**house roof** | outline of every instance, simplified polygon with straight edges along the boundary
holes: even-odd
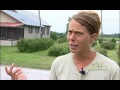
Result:
[[[28,11],[24,10],[1,10],[4,12],[14,18],[26,25],[34,26],[38,26],[39,27],[40,26],[39,17],[38,15]],[[41,18],[41,27],[48,26],[52,26],[46,22],[46,21]]]
[[[24,24],[22,23],[17,23],[5,22],[0,22],[0,26],[11,27],[15,27],[22,26]]]

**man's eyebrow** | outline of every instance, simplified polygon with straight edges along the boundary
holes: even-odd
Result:
[[[74,31],[75,33],[79,33],[83,34],[83,32],[78,31]]]
[[[83,34],[83,32],[78,31],[68,30],[68,32],[71,32]]]

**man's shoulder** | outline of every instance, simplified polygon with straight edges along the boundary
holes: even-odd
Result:
[[[97,52],[97,61],[102,63],[107,66],[110,67],[115,68],[113,67],[118,68],[119,67],[117,63],[118,62],[116,62],[113,60],[109,58],[108,57],[101,54]]]
[[[63,63],[68,61],[72,58],[71,54],[73,53],[69,53],[64,55],[59,56],[55,59],[53,63]]]
[[[71,58],[71,53],[67,53],[69,54],[62,55],[57,57],[56,60],[65,60]]]

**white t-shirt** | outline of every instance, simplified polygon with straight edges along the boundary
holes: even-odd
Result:
[[[52,64],[50,72],[50,80],[120,80],[120,69],[116,62],[112,60],[97,52],[96,51],[96,56],[92,62],[82,70],[86,71],[85,72],[85,74],[83,75],[80,73],[79,72],[73,61],[73,57],[72,53],[67,54],[62,56],[60,56],[54,60],[54,62]]]

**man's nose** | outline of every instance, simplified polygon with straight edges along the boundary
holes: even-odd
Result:
[[[70,36],[70,40],[75,40],[75,34],[73,32]]]

